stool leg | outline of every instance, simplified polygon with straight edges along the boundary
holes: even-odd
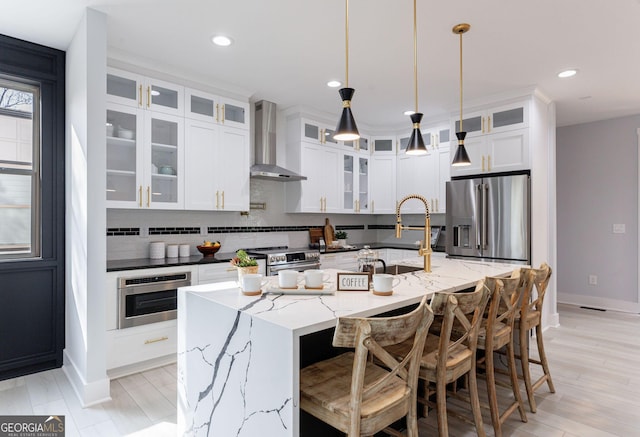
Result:
[[[483,425],[481,409],[479,399],[476,374],[475,357],[472,358],[473,364],[469,373],[469,383],[470,401],[474,419],[476,430],[478,437],[484,437],[486,436]]]
[[[437,417],[439,436],[442,437],[448,437],[448,423],[447,419],[446,398],[446,382],[444,382],[444,377],[438,377],[436,383],[436,395]]]
[[[523,376],[524,381],[531,412],[536,413],[536,407],[529,368],[528,336],[529,331],[525,328],[524,330],[521,324],[519,331],[520,349],[520,357]]]
[[[496,437],[501,437],[502,435],[501,429],[500,414],[498,407],[495,379],[493,351],[486,350],[485,353],[485,371],[487,390],[491,416],[494,432]]]
[[[536,327],[536,337],[541,364],[544,372],[549,389],[551,393],[555,393],[555,389],[552,381],[547,359],[546,354],[544,348],[544,344],[542,334],[542,329],[540,323]]]
[[[522,422],[526,422],[528,421],[524,407],[519,387],[515,358],[514,347],[513,340],[506,345],[507,350],[508,364],[511,383],[514,396],[517,403],[520,416]]]

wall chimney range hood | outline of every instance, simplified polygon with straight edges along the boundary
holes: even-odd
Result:
[[[255,143],[254,147],[255,157],[255,164],[250,168],[250,177],[258,179],[285,181],[298,181],[305,180],[308,178],[276,165],[276,104],[263,100],[255,103]]]

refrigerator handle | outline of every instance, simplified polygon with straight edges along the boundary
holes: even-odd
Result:
[[[476,204],[477,202],[476,209],[477,213],[475,230],[476,232],[476,249],[482,249],[481,245],[482,243],[482,236],[481,227],[483,211],[483,199],[482,184],[476,185],[476,190],[478,191],[478,195],[476,197]]]
[[[488,191],[489,187],[488,184],[482,184],[482,212],[483,216],[482,229],[482,249],[485,250],[487,249],[488,229],[488,210],[487,203]]]

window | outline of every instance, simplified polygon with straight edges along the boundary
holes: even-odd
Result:
[[[0,224],[0,261],[19,258],[40,258],[41,201],[40,196],[41,181],[40,174],[40,130],[39,113],[40,90],[38,86],[20,82],[10,78],[0,77]]]

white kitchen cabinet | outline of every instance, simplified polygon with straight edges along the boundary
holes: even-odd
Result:
[[[325,123],[302,117],[298,114],[287,119],[288,142],[298,143],[302,141],[313,144],[336,146],[341,146],[344,144],[332,138],[335,132],[335,127]]]
[[[370,212],[373,214],[391,214],[395,213],[396,203],[396,156],[391,154],[381,154],[383,155],[373,154],[370,160]]]
[[[107,104],[107,201],[109,207],[128,208],[174,209],[183,207],[184,167],[184,149],[183,118],[114,104]]]
[[[342,169],[342,181],[343,203],[342,207],[344,212],[369,213],[369,183],[370,181],[369,156],[362,156],[356,152],[344,152],[342,155],[343,162]]]
[[[342,196],[340,191],[339,176],[338,172],[341,167],[340,152],[336,149],[317,144],[304,142],[300,143],[288,144],[288,167],[292,170],[307,177],[307,180],[285,183],[287,212],[319,212],[323,213],[330,212],[336,213],[342,210]]]
[[[215,123],[211,121],[206,122],[187,118],[185,132],[185,208],[189,210],[232,211],[243,211],[249,209],[249,195],[250,191],[249,182],[249,131]]]
[[[129,72],[112,68],[109,68],[107,72],[107,101],[132,107],[178,116],[184,116],[184,87],[179,85],[144,76],[139,74]]]
[[[248,103],[222,97],[190,88],[186,88],[184,105],[186,118],[219,124],[236,128],[249,130],[249,105]]]
[[[465,141],[465,146],[471,162],[470,166],[451,167],[451,176],[460,176],[509,171],[521,170],[530,168],[529,159],[529,128],[525,128],[488,135],[472,137]],[[457,141],[452,141],[450,147],[451,155],[455,154],[457,146]]]
[[[493,105],[468,114],[463,120],[462,128],[468,133],[465,140],[465,147],[471,161],[470,166],[455,167],[451,168],[451,176],[460,176],[529,169],[529,101],[517,101],[511,103],[499,105]],[[450,146],[451,156],[454,156],[457,146],[457,140],[453,134]],[[459,130],[459,119],[454,117],[451,124],[454,132]]]
[[[336,269],[356,272],[358,269],[357,251],[352,251],[346,252],[325,253],[321,254],[321,269]]]
[[[435,179],[436,165],[435,154],[432,152],[426,155],[407,155],[402,152],[397,157],[397,177],[396,198],[398,202],[408,195],[417,194],[423,196],[428,202],[430,198],[434,198],[436,193]],[[414,199],[409,199],[403,204],[401,213],[406,214],[424,214],[425,210],[424,204],[418,200]]]
[[[387,265],[391,265],[395,264],[399,261],[408,259],[412,259],[419,256],[418,247],[414,250],[404,249],[398,249],[388,248],[386,251],[386,257],[385,261]]]
[[[396,155],[396,140],[395,136],[373,136],[370,140],[372,147],[372,153],[375,155],[380,155],[384,154],[389,155]]]

